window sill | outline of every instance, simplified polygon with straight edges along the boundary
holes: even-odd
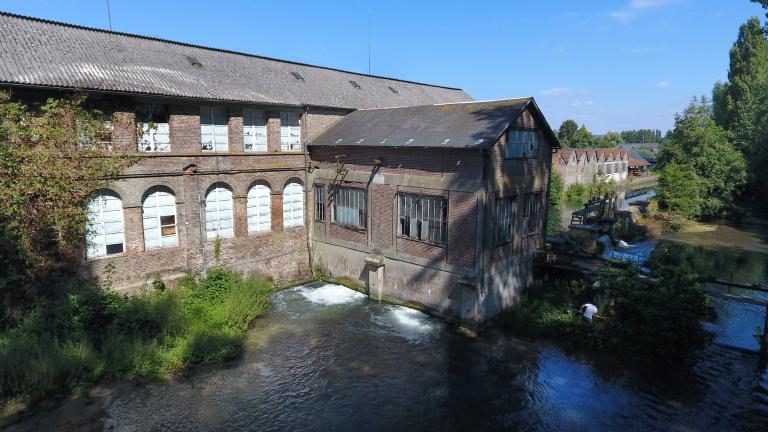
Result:
[[[259,231],[248,232],[248,237],[259,237],[268,235],[273,233],[272,229],[267,230]]]
[[[352,226],[350,226],[339,224],[335,222],[331,222],[331,225],[334,226],[345,229],[355,232],[360,233],[367,233],[367,228],[363,228]]]
[[[120,253],[112,254],[108,255],[104,255],[93,257],[86,257],[86,262],[93,262],[111,259],[114,258],[122,257],[127,255],[125,251]]]
[[[150,248],[144,248],[144,252],[151,252],[158,251],[171,250],[179,247],[178,243],[174,245],[156,247]]]
[[[447,248],[447,245],[443,243],[438,243],[426,240],[423,240],[397,234],[399,235],[395,236],[400,239],[416,242],[426,244],[432,246],[443,248]]]

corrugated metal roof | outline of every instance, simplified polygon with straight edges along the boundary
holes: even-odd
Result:
[[[230,101],[284,105],[304,105],[355,109],[454,102],[473,100],[463,90],[368,75],[147,37],[83,27],[0,12],[0,83],[23,85],[48,86]],[[350,81],[358,82],[360,89],[353,86]],[[294,72],[304,79],[295,78]]]
[[[529,106],[536,106],[531,97],[496,101],[458,103],[379,109],[360,110],[350,113],[313,141],[310,146],[346,146],[351,145],[368,146],[416,147],[481,148],[487,148],[494,144],[506,128]]]

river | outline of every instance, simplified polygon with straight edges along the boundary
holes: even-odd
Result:
[[[249,431],[315,430],[320,431],[450,430],[673,431],[765,431],[768,420],[768,375],[759,372],[758,357],[713,345],[702,352],[694,366],[684,372],[661,370],[645,371],[567,353],[547,343],[521,341],[490,328],[473,340],[453,333],[442,322],[414,310],[377,302],[339,285],[314,284],[275,293],[272,311],[255,323],[246,340],[246,350],[238,360],[225,364],[203,366],[168,383],[135,384],[125,383],[109,384],[95,390],[90,398],[72,398],[59,407],[26,420],[10,430],[29,430],[206,431],[210,430]]]

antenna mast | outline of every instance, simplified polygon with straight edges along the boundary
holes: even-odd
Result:
[[[110,8],[109,0],[106,0],[108,16],[109,28],[110,31],[112,31],[111,13]]]

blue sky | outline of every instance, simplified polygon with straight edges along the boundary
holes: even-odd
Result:
[[[113,30],[147,35],[362,72],[368,71],[368,19],[372,21],[372,73],[404,79],[460,87],[479,100],[534,95],[554,128],[570,117],[596,133],[633,128],[672,128],[674,113],[680,111],[693,95],[710,94],[713,83],[727,77],[728,51],[737,35],[739,25],[752,16],[763,16],[762,9],[746,0],[593,0],[421,1],[413,0],[271,1],[178,1],[110,0]],[[107,28],[106,0],[51,1],[33,0],[0,0],[0,10],[95,27]]]

